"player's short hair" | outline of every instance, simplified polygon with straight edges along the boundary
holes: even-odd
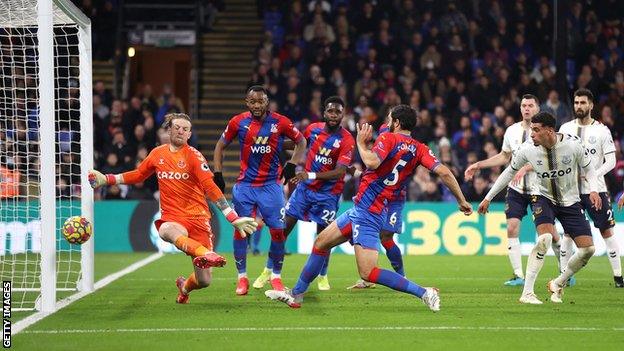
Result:
[[[417,113],[414,109],[409,106],[404,104],[401,104],[396,106],[391,109],[390,114],[392,120],[398,120],[402,129],[405,130],[412,131],[416,125],[417,117]]]
[[[522,97],[522,99],[532,100],[531,99],[535,101],[535,102],[538,107],[540,103],[538,97],[532,94],[525,94]]]
[[[190,122],[191,122],[191,118],[186,114],[184,113],[170,113],[165,115],[165,121],[163,124],[163,128],[167,129],[171,127],[172,125],[173,120],[178,119],[184,119]]]
[[[593,103],[594,101],[594,96],[592,92],[588,89],[584,88],[579,88],[581,89],[576,90],[574,94],[574,97],[580,97],[584,96],[587,97],[588,101]]]
[[[545,127],[549,127],[554,129],[556,126],[556,120],[554,116],[550,113],[545,111],[544,111],[537,113],[532,119],[532,123],[539,123],[543,125]]]
[[[261,92],[266,95],[268,96],[268,92],[267,91],[263,86],[259,85],[254,85],[250,87],[247,90],[246,94],[249,95],[249,93],[254,92]]]
[[[345,104],[342,98],[338,96],[330,96],[332,97],[328,97],[324,102],[324,108],[326,109],[329,104],[331,103],[335,103],[341,105],[344,109],[345,105]]]

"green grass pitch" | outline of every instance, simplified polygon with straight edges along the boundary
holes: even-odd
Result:
[[[594,257],[577,278],[577,286],[565,290],[563,305],[547,302],[546,282],[556,274],[555,257],[549,256],[536,284],[536,293],[545,303],[540,306],[521,305],[517,302],[522,288],[502,286],[510,271],[507,256],[405,256],[406,271],[409,278],[422,285],[438,287],[441,291],[441,311],[435,314],[428,310],[419,299],[381,287],[357,291],[346,290],[357,278],[354,256],[338,255],[332,256],[329,274],[332,290],[320,292],[313,282],[301,309],[290,309],[285,304],[269,301],[261,291],[252,289],[248,296],[240,297],[234,294],[236,272],[231,255],[225,268],[214,269],[214,282],[209,288],[192,292],[189,305],[175,305],[176,288],[173,282],[178,275],[191,273],[190,259],[182,255],[166,255],[160,259],[118,280],[35,324],[13,338],[11,347],[17,350],[238,350],[351,350],[378,349],[415,350],[435,349],[446,350],[504,350],[537,348],[551,350],[593,349],[600,350],[621,350],[624,343],[624,289],[614,289],[607,257]],[[96,254],[96,275],[98,279],[146,256],[142,254]],[[286,286],[292,287],[306,259],[305,254],[286,257],[283,275]],[[248,264],[251,281],[260,271],[266,257],[249,257]],[[381,266],[388,267],[386,257],[380,256]]]

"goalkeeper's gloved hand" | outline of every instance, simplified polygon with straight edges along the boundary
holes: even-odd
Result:
[[[286,162],[281,173],[280,178],[284,178],[284,183],[282,184],[287,184],[290,180],[291,179],[296,176],[296,165],[290,162]]]
[[[214,172],[214,182],[223,193],[225,193],[225,182],[223,177],[222,172]]]
[[[258,224],[254,218],[246,217],[239,217],[237,213],[231,208],[227,208],[223,213],[228,221],[236,228],[243,238],[247,237],[247,236],[252,234],[257,230]]]
[[[92,188],[96,189],[104,185],[112,185],[116,184],[116,177],[112,174],[107,174],[105,175],[98,171],[94,169],[88,172],[88,180]]]

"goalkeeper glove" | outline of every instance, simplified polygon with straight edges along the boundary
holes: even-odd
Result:
[[[88,173],[88,180],[92,188],[96,189],[104,185],[114,185],[117,183],[115,175],[111,174],[107,174],[105,175],[100,172],[96,170],[90,170]]]
[[[253,218],[247,217],[239,217],[237,213],[229,207],[222,211],[227,220],[236,228],[243,238],[247,237],[247,236],[252,234],[257,230],[258,224]]]
[[[222,172],[214,172],[214,182],[223,193],[225,193],[225,187],[226,185],[223,177]]]
[[[283,168],[280,178],[284,178],[284,183],[282,184],[286,184],[297,174],[295,173],[296,169],[296,165],[290,162],[286,162],[286,163]]]

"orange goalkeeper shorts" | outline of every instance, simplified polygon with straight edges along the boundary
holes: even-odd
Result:
[[[161,225],[166,222],[174,222],[180,224],[187,230],[189,238],[198,242],[209,250],[213,251],[213,235],[210,223],[210,218],[206,217],[201,218],[163,218],[159,219],[154,222],[157,230],[159,230]]]

